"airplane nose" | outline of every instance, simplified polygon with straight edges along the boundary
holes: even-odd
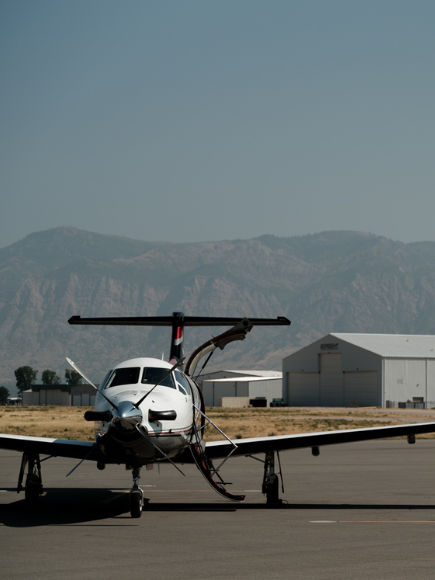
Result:
[[[140,425],[143,417],[141,410],[134,406],[132,402],[128,401],[121,401],[117,406],[112,412],[113,415],[112,422],[115,426],[120,428],[124,430],[131,430],[135,429],[137,425]]]

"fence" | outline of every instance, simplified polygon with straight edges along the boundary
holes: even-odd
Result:
[[[386,408],[412,409],[435,409],[435,401],[428,401],[418,402],[410,401],[402,402],[386,401]]]

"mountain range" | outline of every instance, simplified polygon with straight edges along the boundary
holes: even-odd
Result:
[[[94,381],[99,382],[111,366],[127,358],[138,356],[168,356],[170,328],[71,326],[66,322],[73,315],[90,316],[141,316],[168,315],[177,310],[189,315],[267,317],[286,316],[293,321],[290,327],[255,327],[243,343],[234,343],[213,355],[207,370],[224,368],[280,370],[282,357],[330,332],[435,334],[435,242],[402,243],[368,233],[340,231],[285,238],[268,235],[248,240],[188,243],[145,242],[62,227],[32,234],[20,241],[0,250],[0,385],[14,386],[14,369],[25,364],[39,370],[53,369],[63,378],[67,355]],[[186,334],[186,353],[221,330],[217,328],[187,329]]]

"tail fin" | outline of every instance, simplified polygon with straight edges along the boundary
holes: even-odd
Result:
[[[174,312],[172,318],[172,333],[170,353],[170,363],[173,364],[179,361],[183,358],[184,354],[184,350],[183,346],[184,340],[184,313],[180,312]]]

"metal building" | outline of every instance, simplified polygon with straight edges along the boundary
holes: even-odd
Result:
[[[196,380],[201,388],[206,406],[249,406],[249,400],[259,397],[265,397],[267,402],[268,407],[273,399],[282,397],[282,373],[278,371],[242,370],[220,370],[200,375]],[[230,402],[229,398],[237,399],[239,400]],[[222,399],[226,399],[225,403]]]
[[[435,335],[395,335],[332,333],[283,359],[283,397],[290,406],[363,406],[435,408]]]
[[[64,384],[62,385],[33,385],[31,389],[24,391],[22,395],[22,405],[37,405],[45,406],[49,405],[76,406],[93,406],[95,403],[95,389],[91,386],[86,384],[74,386]]]
[[[206,406],[250,406],[250,400],[260,398],[265,399],[265,406],[269,406],[275,398],[282,398],[282,381],[281,377],[265,377],[239,376],[239,377],[204,380],[202,383],[202,390],[204,401]],[[230,398],[234,399],[234,404],[229,401]],[[227,400],[225,404],[223,398]],[[237,405],[236,399],[239,400]]]

